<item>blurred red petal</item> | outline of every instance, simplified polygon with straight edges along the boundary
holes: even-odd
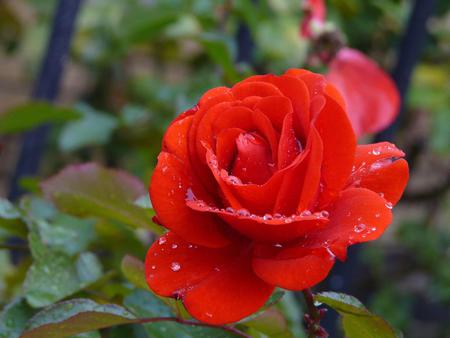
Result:
[[[248,243],[236,243],[228,247],[217,249],[207,248],[191,244],[170,232],[155,242],[147,253],[146,262],[146,279],[151,289],[159,295],[181,298],[189,313],[197,319],[211,324],[223,324],[237,321],[257,311],[267,301],[273,290],[273,286],[268,285],[256,276],[251,267],[251,258]]]
[[[394,83],[388,74],[381,69],[375,62],[362,53],[356,50],[348,48],[343,48],[338,52],[336,56],[330,64],[327,78],[341,93],[346,103],[346,108],[356,134],[359,136],[365,134],[378,132],[384,129],[391,124],[399,112],[400,100],[398,91]]]
[[[304,13],[304,17],[301,23],[301,33],[303,37],[308,38],[312,37],[311,24],[323,24],[325,20],[326,14],[326,9],[325,5],[324,0],[304,0],[302,8]]]

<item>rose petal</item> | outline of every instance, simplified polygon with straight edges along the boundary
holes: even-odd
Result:
[[[258,110],[264,113],[270,120],[272,124],[276,129],[276,130],[281,131],[284,119],[286,115],[293,112],[291,101],[287,97],[281,96],[270,96],[261,99],[255,106],[255,110]]]
[[[386,200],[395,205],[400,198],[406,186],[409,176],[408,164],[405,160],[397,158],[404,156],[404,153],[392,144],[387,142],[358,146],[355,155],[354,170],[350,178],[349,186],[366,188],[383,195]]]
[[[326,227],[308,235],[308,238],[303,241],[303,245],[315,247],[327,245],[335,252],[336,248],[340,247],[344,250],[348,245],[373,240],[377,238],[381,235],[392,220],[392,205],[378,194],[370,190],[362,188],[348,188],[342,192],[338,198],[328,207],[329,217],[330,221]]]
[[[345,112],[339,104],[331,98],[327,96],[326,105],[317,117],[315,124],[323,143],[322,180],[323,187],[324,189],[320,196],[320,208],[324,208],[329,202],[333,200],[346,184],[352,170],[353,163],[356,146],[356,139],[351,125]]]
[[[295,160],[291,169],[286,171],[275,203],[274,212],[284,214],[291,214],[296,212],[300,212],[311,206],[315,199],[319,187],[321,172],[322,151],[323,152],[322,142],[314,125],[310,131],[307,144],[305,149]]]
[[[232,87],[232,91],[236,99],[241,99],[241,100],[251,96],[267,97],[268,96],[281,96],[282,94],[278,88],[272,84],[258,81],[247,82],[248,79],[238,83]]]
[[[324,227],[329,220],[320,213],[314,214],[304,214],[288,216],[283,216],[278,214],[274,215],[267,214],[263,216],[252,214],[245,209],[235,209],[231,208],[226,210],[210,207],[201,200],[187,201],[187,205],[194,210],[213,213],[218,215],[236,230],[246,236],[254,240],[264,242],[281,242],[293,240],[311,231]]]
[[[293,125],[293,113],[290,113],[285,117],[281,134],[280,139],[278,151],[278,169],[282,169],[286,167],[300,154],[302,146],[299,141],[296,137]]]
[[[173,231],[190,242],[203,245],[209,247],[221,247],[229,243],[229,241],[223,232],[226,225],[217,217],[213,215],[197,212],[187,207],[185,200],[188,189],[193,189],[195,193],[210,202],[210,197],[199,189],[202,188],[197,184],[193,185],[192,180],[186,173],[184,164],[173,155],[168,153],[162,152],[158,158],[158,163],[153,174],[150,186],[150,197],[154,208],[161,223],[167,228]]]
[[[162,145],[162,150],[166,152],[170,153],[176,156],[186,164],[189,164],[188,144],[187,137],[194,117],[191,115],[182,119],[178,119],[171,123],[166,132],[163,138]]]
[[[260,83],[255,81],[263,81],[274,85],[281,91],[282,95],[288,98],[291,102],[294,113],[294,120],[297,137],[303,141],[308,134],[310,121],[310,114],[309,107],[310,97],[308,89],[303,81],[295,77],[285,75],[277,76],[269,74],[256,77],[257,76],[251,77],[243,81],[246,83]]]
[[[334,257],[324,248],[313,250],[306,250],[300,247],[284,248],[280,246],[270,255],[258,253],[261,248],[255,248],[255,256],[253,259],[253,268],[256,274],[262,279],[268,283],[289,290],[302,290],[313,286],[320,282],[326,278],[334,263]]]
[[[248,133],[240,134],[236,140],[237,150],[237,154],[232,171],[232,174],[240,178],[243,183],[249,183],[262,184],[268,180],[271,176],[273,171],[273,165],[271,151],[266,141],[256,134]]]
[[[227,170],[231,169],[232,162],[236,154],[237,149],[236,146],[236,138],[241,134],[245,132],[243,129],[237,128],[230,128],[222,130],[217,136],[216,143],[216,151],[218,163],[220,168],[224,168]]]
[[[356,134],[359,136],[368,133],[374,133],[382,130],[392,123],[399,111],[400,101],[398,90],[390,77],[372,60],[359,51],[348,48],[342,48],[330,64],[329,71],[327,77],[330,82],[336,86],[343,96],[345,100],[349,116]]]
[[[168,233],[155,242],[148,252],[146,260],[146,278],[151,289],[159,295],[176,297],[181,298],[189,313],[197,319],[204,322],[215,324],[223,324],[237,321],[255,312],[266,302],[274,288],[261,280],[252,272],[248,243],[238,243],[231,246],[219,249],[211,249],[193,245],[186,242],[172,233]]]

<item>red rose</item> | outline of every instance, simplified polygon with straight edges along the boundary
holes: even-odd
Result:
[[[392,220],[391,208],[401,196],[408,178],[408,167],[403,152],[388,142],[357,146],[354,132],[343,106],[343,100],[337,91],[323,76],[299,69],[291,69],[281,76],[268,75],[251,77],[230,88],[218,87],[205,93],[196,107],[183,113],[168,128],[150,186],[150,195],[159,223],[171,230],[152,245],[146,257],[146,278],[151,289],[159,295],[181,298],[190,314],[201,321],[218,324],[237,321],[257,311],[267,300],[275,287],[301,291],[325,279],[333,264],[336,256],[344,260],[347,247],[352,244],[377,239]]]

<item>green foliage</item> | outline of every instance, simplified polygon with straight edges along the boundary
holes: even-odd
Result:
[[[150,292],[145,280],[143,259],[152,240],[164,230],[151,222],[153,213],[147,188],[166,127],[177,114],[193,106],[208,88],[232,84],[247,75],[269,72],[282,73],[286,68],[315,66],[308,55],[314,45],[299,37],[300,4],[299,0],[236,1],[183,0],[98,0],[83,2],[72,47],[70,67],[61,97],[67,108],[41,102],[32,102],[0,112],[0,135],[9,135],[26,131],[45,123],[55,126],[49,136],[47,152],[39,176],[22,179],[21,184],[31,193],[14,204],[0,197],[0,303],[3,307],[0,317],[0,338],[18,338],[26,326],[29,331],[23,337],[58,337],[69,335],[74,338],[229,337],[235,336],[220,329],[189,326],[173,322],[160,322],[142,325],[134,323],[135,318],[164,316],[190,319],[180,301],[158,297]],[[420,202],[408,211],[426,208],[428,204],[445,211],[403,222],[386,242],[364,249],[369,275],[375,279],[363,291],[369,293],[370,309],[404,331],[407,337],[448,337],[448,323],[416,321],[417,302],[423,299],[446,308],[450,299],[449,236],[447,224],[449,205],[433,199],[431,203]],[[430,40],[424,58],[414,75],[407,106],[425,113],[426,121],[419,126],[428,132],[422,136],[434,153],[421,154],[427,165],[427,174],[448,158],[450,102],[448,43],[448,3],[440,1],[438,15],[429,21]],[[342,30],[349,45],[373,57],[387,69],[392,69],[397,42],[406,21],[410,5],[408,1],[392,0],[345,1],[329,0],[327,28]],[[56,0],[23,0],[0,3],[0,43],[9,57],[23,65],[19,95],[23,95],[36,76],[45,47]],[[305,337],[302,306],[292,293],[276,292],[260,311],[233,326],[256,338]],[[347,337],[392,337],[394,332],[385,321],[371,313],[352,297],[322,292],[317,299],[340,312]],[[247,24],[254,43],[252,64],[237,64],[236,33],[241,22]],[[120,171],[93,164],[70,165],[74,163],[93,161],[124,169]],[[1,53],[2,72],[9,74],[9,64]],[[403,145],[414,131],[408,129],[398,142]],[[2,83],[8,107],[9,80]],[[20,237],[23,242],[10,242],[10,236]],[[414,285],[414,293],[405,286]],[[6,159],[1,152],[0,163]]]
[[[360,301],[353,297],[345,294],[332,292],[323,292],[318,294],[314,297],[317,302],[323,303],[331,307],[341,315],[344,331],[347,338],[361,338],[365,337],[382,338],[399,337],[394,330],[384,319],[369,312]]]
[[[87,146],[99,145],[103,145],[110,141],[113,132],[118,126],[117,118],[95,110],[86,105],[78,105],[77,107],[82,114],[80,119],[67,124],[63,128],[59,140],[59,146],[62,151],[67,152],[77,150]]]
[[[93,163],[89,164],[77,165],[68,167],[56,176],[49,179],[42,183],[42,189],[47,198],[51,200],[60,208],[66,212],[78,216],[92,216],[111,219],[119,221],[136,228],[141,227],[152,229],[155,232],[160,233],[161,229],[151,222],[151,215],[149,211],[139,206],[134,202],[142,196],[147,194],[145,188],[140,181],[128,174],[117,170],[105,169]]]
[[[11,110],[7,111],[0,115],[0,135],[11,134],[26,131],[46,123],[60,123],[78,119],[82,115],[76,110],[57,107],[48,103],[40,102],[32,102],[12,108]]]
[[[24,292],[28,303],[34,307],[43,307],[51,304],[75,293],[87,287],[99,279],[102,275],[102,268],[98,259],[93,253],[87,252],[71,257],[61,252],[47,248],[40,240],[34,232],[29,235],[30,248],[35,261],[28,271],[24,284]]]
[[[88,299],[74,299],[56,304],[45,309],[38,313],[28,322],[26,330],[21,337],[24,338],[39,338],[43,337],[50,338],[63,338],[93,330],[132,322],[135,318],[130,312],[123,308],[114,304],[109,304],[101,305]]]
[[[18,338],[22,332],[29,318],[33,315],[34,311],[25,301],[23,298],[18,298],[6,306],[0,314],[0,338]]]

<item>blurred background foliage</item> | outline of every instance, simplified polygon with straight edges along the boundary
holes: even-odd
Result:
[[[25,240],[0,246],[0,305],[10,304],[26,318],[38,308],[75,295],[103,302],[123,304],[140,315],[159,315],[175,304],[164,304],[149,293],[142,293],[142,286],[134,279],[132,270],[141,268],[139,261],[130,267],[122,261],[127,254],[143,259],[153,237],[146,230],[129,227],[120,215],[109,220],[102,215],[76,212],[55,206],[42,198],[38,183],[70,164],[92,161],[123,169],[139,178],[147,185],[158,154],[163,133],[169,122],[178,114],[194,105],[204,91],[214,86],[229,85],[250,74],[270,72],[279,73],[290,67],[317,67],[309,63],[310,43],[299,36],[301,9],[299,0],[220,0],[86,0],[79,15],[71,52],[57,106],[66,108],[45,107],[56,110],[43,121],[54,122],[39,176],[23,178],[21,184],[29,193],[14,206],[4,199],[0,200],[0,243],[13,235]],[[450,202],[449,198],[450,158],[450,1],[440,0],[436,12],[428,23],[430,38],[413,78],[407,98],[406,114],[394,143],[406,151],[411,168],[411,180],[403,201],[395,211],[395,222],[381,240],[361,247],[361,265],[349,291],[348,277],[334,273],[324,285],[333,290],[346,290],[364,300],[370,310],[384,317],[407,337],[450,337],[450,277]],[[21,143],[17,133],[26,130],[38,123],[29,119],[38,106],[27,102],[45,50],[56,0],[6,0],[0,2],[0,144],[0,195],[6,197]],[[349,46],[362,50],[386,69],[390,69],[395,61],[396,49],[410,11],[412,0],[329,0],[328,5],[330,25],[340,30]],[[257,337],[301,336],[301,307],[292,296],[285,296],[275,309],[286,315],[272,314],[271,319],[280,332],[269,332],[258,320],[241,328]],[[145,328],[129,325],[102,332],[102,337],[131,337],[162,336],[178,324],[169,323]],[[247,25],[254,44],[252,62],[240,60],[236,36],[242,24]],[[13,109],[22,110],[21,118],[12,121],[3,119]],[[78,337],[100,337],[98,331]],[[185,332],[179,336],[197,336],[195,332]],[[150,214],[145,201],[140,206]],[[159,310],[149,314],[157,302]],[[26,303],[17,298],[25,294]]]

